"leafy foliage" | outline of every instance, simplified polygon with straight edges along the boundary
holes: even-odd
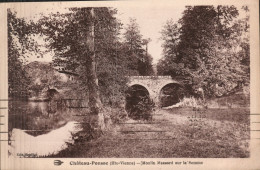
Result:
[[[128,61],[127,66],[129,69],[128,75],[133,75],[137,75],[136,74],[144,76],[147,75],[153,75],[154,73],[152,67],[152,57],[148,54],[147,49],[148,44],[150,40],[151,39],[142,39],[142,36],[139,29],[139,26],[134,18],[130,18],[130,23],[127,25],[126,30],[124,34],[124,42],[125,48],[124,50],[126,54],[127,60]],[[142,47],[145,45],[146,46],[146,50]]]
[[[126,110],[128,113],[129,117],[130,117],[137,120],[143,119],[144,120],[151,120],[154,107],[155,107],[155,103],[150,99],[149,94],[142,86],[133,86],[127,90],[126,95]]]
[[[101,97],[102,103],[114,106],[121,105],[124,98],[124,92],[126,88],[126,75],[129,75],[129,72],[134,75],[145,74],[150,74],[152,71],[152,59],[149,54],[145,55],[145,51],[143,48],[143,40],[136,23],[131,22],[124,35],[126,40],[122,43],[120,40],[120,31],[122,28],[122,24],[115,16],[117,9],[103,7],[101,8],[95,8],[95,17],[91,16],[91,8],[70,8],[70,12],[63,14],[57,13],[45,16],[38,22],[38,30],[45,36],[45,40],[49,49],[54,52],[54,65],[58,66],[62,66],[66,69],[79,74],[80,85],[84,87],[83,91],[88,92],[88,89],[86,85],[88,82],[88,74],[87,64],[91,62],[91,57],[92,53],[91,48],[94,46],[95,51],[97,78],[98,77],[99,92]],[[92,27],[91,23],[94,23],[94,44],[91,43],[91,31]],[[140,61],[141,56],[146,60]]]
[[[158,73],[163,75],[170,74],[173,78],[178,79],[194,90],[200,87],[204,89],[207,96],[221,96],[228,93],[241,84],[247,84],[249,81],[249,31],[248,16],[244,19],[235,19],[239,14],[237,9],[233,6],[193,6],[195,7],[188,6],[185,10],[181,19],[176,24],[171,20],[167,22],[162,31],[163,48],[164,58],[160,60],[157,67]]]
[[[32,25],[26,23],[23,19],[17,18],[16,13],[13,13],[9,8],[7,12],[8,28],[8,83],[9,87],[8,94],[9,92],[9,97],[28,97],[29,94],[28,91],[30,80],[27,74],[24,69],[24,61],[26,60],[26,56],[25,55],[27,50],[34,50],[33,41],[30,37],[30,36],[33,32],[32,31]]]
[[[125,63],[124,55],[122,55],[122,46],[119,41],[119,33],[122,24],[113,16],[117,13],[116,9],[106,8],[95,8],[95,18],[91,17],[91,8],[71,8],[69,13],[61,14],[52,14],[48,17],[44,17],[39,22],[39,28],[44,35],[46,35],[46,42],[48,42],[48,48],[53,50],[55,54],[54,65],[62,66],[67,70],[79,73],[79,79],[84,88],[84,92],[89,90],[86,88],[88,71],[86,67],[91,60],[90,56],[92,55],[91,46],[91,23],[94,23],[94,44],[96,60],[96,68],[101,98],[104,104],[118,104],[122,98],[120,96],[123,92],[125,87],[126,79],[124,76],[126,71]]]
[[[96,66],[95,70],[98,78],[99,92],[103,104],[113,106],[118,106],[122,107],[124,103],[126,84],[126,75],[149,75],[153,74],[152,63],[152,58],[148,51],[148,43],[152,40],[148,39],[143,39],[140,33],[138,25],[134,19],[131,19],[124,35],[123,43],[120,38],[120,31],[123,25],[114,17],[118,10],[111,8],[94,8],[95,12],[93,17],[92,8],[70,8],[68,13],[52,13],[48,16],[44,16],[36,23],[27,23],[21,19],[23,27],[19,28],[28,32],[20,32],[21,43],[29,49],[35,47],[35,49],[40,46],[37,44],[31,44],[34,39],[29,39],[31,34],[39,34],[44,38],[45,44],[47,49],[54,54],[53,66],[59,66],[71,72],[75,72],[79,74],[79,81],[78,88],[72,87],[73,89],[77,89],[77,94],[80,90],[86,96],[90,95],[90,90],[88,85],[90,81],[89,76],[91,74],[89,68],[89,63],[93,62],[93,50],[94,48]],[[58,78],[54,76],[53,69],[47,70],[44,65],[43,69],[35,63],[37,68],[35,71],[31,69],[35,67],[32,63],[32,68],[28,65],[25,69],[24,74],[27,70],[32,78],[28,84],[26,91],[30,90],[34,92],[38,95],[46,86],[57,84]],[[35,77],[34,73],[39,73],[43,70],[46,79],[39,79]],[[135,106],[140,107],[139,110],[143,112],[148,112],[147,108],[144,110],[141,109],[141,104]],[[142,100],[144,105],[143,106],[148,107],[149,102]],[[92,36],[94,30],[94,40]],[[39,55],[43,55],[41,50]],[[48,80],[51,76],[53,80]],[[16,22],[20,21],[18,18]]]

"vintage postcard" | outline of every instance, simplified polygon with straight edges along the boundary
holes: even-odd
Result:
[[[1,41],[0,52],[0,125],[1,170],[70,169],[260,169],[260,119],[259,48],[259,0],[240,1],[151,1],[97,1],[0,3],[0,37]]]

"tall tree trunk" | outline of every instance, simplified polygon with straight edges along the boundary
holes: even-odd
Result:
[[[102,106],[101,101],[99,96],[98,81],[96,70],[95,45],[94,24],[94,20],[95,16],[94,12],[94,8],[92,8],[91,13],[92,17],[93,21],[92,19],[90,38],[89,44],[88,44],[91,51],[91,55],[90,56],[86,56],[89,60],[86,65],[87,73],[87,84],[89,92],[89,104],[90,110],[89,121],[90,125],[93,130],[100,130],[102,131],[104,127],[104,117],[102,111]]]

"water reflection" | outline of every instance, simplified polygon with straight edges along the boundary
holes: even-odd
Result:
[[[78,123],[74,121],[70,121],[65,125],[46,134],[39,135],[35,137],[26,133],[22,130],[14,128],[12,131],[11,140],[12,140],[9,147],[9,153],[13,156],[17,156],[23,158],[23,157],[27,157],[29,155],[32,157],[43,157],[57,154],[58,153],[62,150],[67,148],[70,145],[74,143],[74,134],[81,130],[80,126],[75,123]]]
[[[9,101],[9,139],[14,141],[9,142],[9,151],[13,156],[17,156],[17,153],[31,153],[38,156],[47,156],[51,154],[56,154],[68,146],[68,143],[73,144],[72,134],[77,132],[81,130],[80,126],[74,123],[78,121],[75,115],[85,113],[89,110],[86,109],[78,108],[79,105],[82,106],[82,103],[77,102],[73,101],[65,102],[61,100],[56,101],[41,102],[21,101]]]
[[[9,131],[12,131],[12,129],[17,128],[15,129],[27,130],[26,132],[30,134],[35,136],[43,134],[55,129],[56,129],[64,125],[69,121],[75,120],[75,119],[72,114],[75,114],[81,110],[79,109],[69,109],[65,107],[61,107],[61,103],[58,102],[60,101],[39,102],[17,101],[11,101],[9,104]]]

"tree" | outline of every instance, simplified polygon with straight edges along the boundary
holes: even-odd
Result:
[[[165,26],[162,32],[162,36],[164,52],[164,58],[158,63],[158,70],[159,74],[169,74],[173,77],[182,81],[194,90],[202,87],[206,92],[206,96],[221,96],[228,93],[242,82],[245,82],[249,80],[248,74],[241,64],[242,55],[241,50],[242,49],[241,34],[248,31],[244,31],[245,24],[242,24],[241,21],[237,22],[236,18],[239,14],[237,9],[233,6],[197,6],[191,7],[192,6],[186,8],[181,19],[176,23],[169,21]],[[248,48],[244,44],[244,53]]]
[[[24,63],[26,60],[26,52],[28,51],[32,51],[34,50],[33,45],[34,41],[30,38],[30,35],[33,34],[33,26],[31,23],[27,23],[24,19],[18,18],[17,19],[16,13],[12,12],[9,8],[7,11],[8,35],[8,81],[9,89],[8,91],[9,97],[28,97],[29,93],[28,89],[29,89],[30,80],[25,70],[24,69]]]
[[[98,86],[98,82],[96,70],[96,64],[95,45],[95,21],[94,23],[95,15],[95,11],[93,7],[90,12],[91,14],[92,19],[91,24],[91,29],[89,37],[91,39],[89,42],[89,46],[90,54],[86,53],[85,55],[87,55],[84,57],[88,58],[89,62],[86,62],[86,70],[88,74],[87,75],[87,85],[89,92],[89,99],[90,113],[94,115],[99,115],[100,113],[101,103],[99,95]]]
[[[130,71],[129,75],[137,75],[135,74],[142,75],[149,75],[153,74],[152,64],[152,58],[148,53],[148,43],[152,40],[148,39],[143,39],[139,29],[139,26],[134,18],[130,18],[130,22],[127,26],[124,35],[124,42],[125,46],[126,54],[128,58],[128,67]],[[146,51],[143,47],[144,44],[146,47]]]
[[[119,62],[126,63],[121,51],[122,47],[119,41],[119,31],[122,24],[113,16],[117,13],[116,9],[108,8],[71,8],[69,13],[62,14],[58,13],[43,17],[38,23],[39,32],[46,36],[47,48],[54,51],[54,65],[61,66],[68,70],[78,73],[80,82],[86,92],[85,96],[89,98],[90,114],[93,114],[95,118],[99,117],[101,122],[99,127],[102,127],[102,104],[113,104],[118,102],[119,97],[113,97],[116,96],[122,96],[122,92],[126,83],[125,72],[125,67],[118,64]],[[97,127],[97,120],[95,119],[92,121],[93,127]]]

